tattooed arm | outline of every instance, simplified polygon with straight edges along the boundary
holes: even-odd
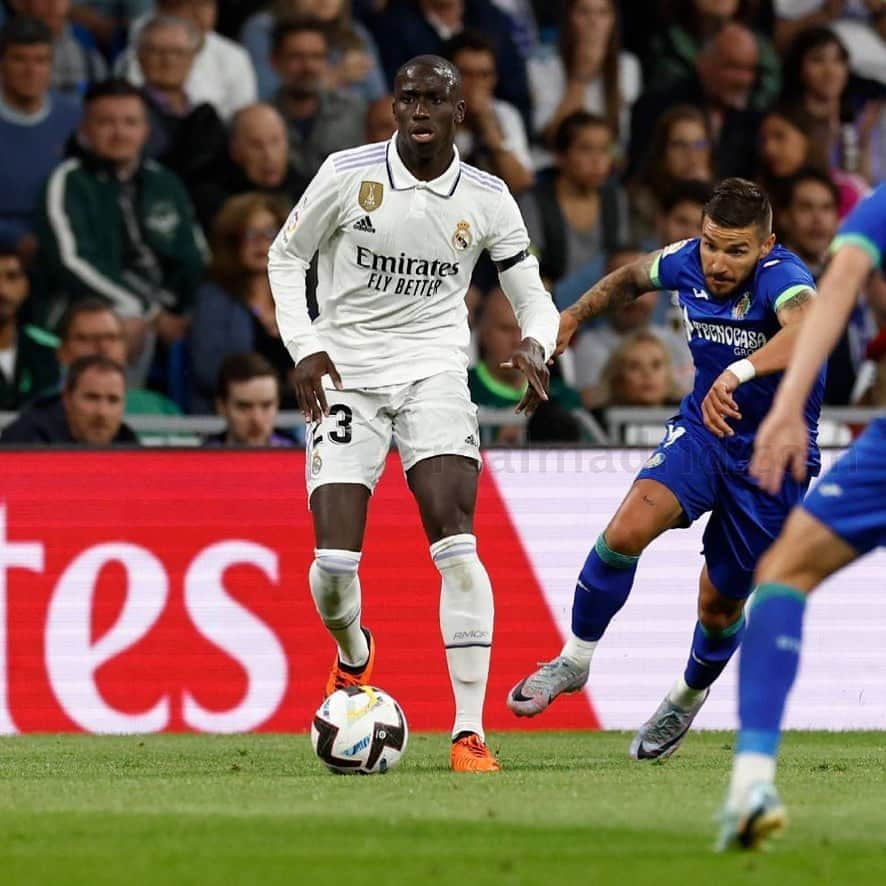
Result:
[[[653,270],[660,256],[660,251],[656,251],[607,275],[589,290],[576,302],[560,314],[560,326],[555,355],[563,353],[579,326],[588,320],[606,312],[615,310],[635,299],[644,293],[658,289],[658,283],[652,279]]]
[[[776,314],[782,328],[768,343],[748,357],[754,367],[756,375],[763,375],[784,370],[790,361],[801,326],[801,322],[812,306],[816,293],[809,288],[804,288],[791,296],[776,307]]]

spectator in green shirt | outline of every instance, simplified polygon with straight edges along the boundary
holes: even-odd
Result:
[[[479,324],[480,361],[469,372],[469,386],[472,399],[478,406],[513,410],[521,399],[526,388],[525,378],[519,370],[503,367],[521,340],[521,332],[510,303],[501,289],[493,289],[486,298]],[[519,444],[525,439],[531,442],[560,442],[579,441],[582,437],[581,425],[572,413],[583,407],[579,393],[567,385],[554,372],[552,376],[548,401],[540,405],[525,429],[521,427],[481,427],[481,444],[503,446]]]
[[[61,390],[68,367],[81,357],[101,355],[121,364],[125,364],[126,346],[122,321],[104,300],[92,297],[73,302],[59,322],[59,338],[40,331],[44,345],[41,378],[43,383],[34,391],[40,395],[29,405],[28,410],[59,410],[61,406]],[[160,393],[143,388],[127,388],[125,410],[127,415],[179,414],[180,410],[174,402]]]
[[[0,411],[15,411],[26,401],[55,380],[56,372],[54,351],[55,337],[34,325],[21,323],[21,309],[29,297],[30,285],[20,257],[14,250],[0,248]]]

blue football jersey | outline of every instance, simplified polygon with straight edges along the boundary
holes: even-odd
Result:
[[[721,299],[707,292],[700,254],[700,240],[696,238],[673,244],[663,249],[652,268],[651,277],[657,288],[676,291],[695,368],[694,388],[681,403],[681,415],[703,426],[701,404],[713,383],[732,362],[749,356],[767,343],[782,328],[776,314],[778,307],[802,290],[816,290],[814,280],[804,263],[790,251],[778,245],[758,264],[752,276],[729,298]],[[774,373],[755,378],[741,385],[733,395],[742,416],[741,420],[727,419],[736,434],[726,444],[739,462],[749,458],[757,429],[771,407],[782,373]],[[805,414],[810,436],[809,465],[818,468],[817,428],[824,388],[825,373],[824,369],[806,405]]]

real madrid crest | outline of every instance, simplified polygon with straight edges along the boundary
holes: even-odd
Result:
[[[464,220],[457,222],[456,229],[452,236],[451,241],[453,248],[458,251],[464,251],[472,246],[473,236],[470,230],[470,223]]]
[[[311,464],[311,468],[312,476],[316,477],[319,473],[322,468],[322,460],[320,454],[315,452],[312,457]]]
[[[358,197],[358,203],[363,210],[369,213],[379,208],[383,199],[383,184],[379,182],[365,180],[361,182]]]
[[[298,224],[300,213],[299,209],[296,207],[292,212],[286,225],[284,231],[284,240],[288,241],[288,240],[295,231]]]

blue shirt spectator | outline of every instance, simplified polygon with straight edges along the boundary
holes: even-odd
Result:
[[[81,114],[80,103],[49,91],[52,69],[52,35],[46,25],[36,19],[17,17],[9,21],[0,32],[0,143],[3,147],[3,162],[0,166],[0,247],[16,250],[25,261],[33,257],[36,245],[33,239],[31,217],[36,207],[41,187],[50,172],[63,158],[65,143],[78,124]]]

